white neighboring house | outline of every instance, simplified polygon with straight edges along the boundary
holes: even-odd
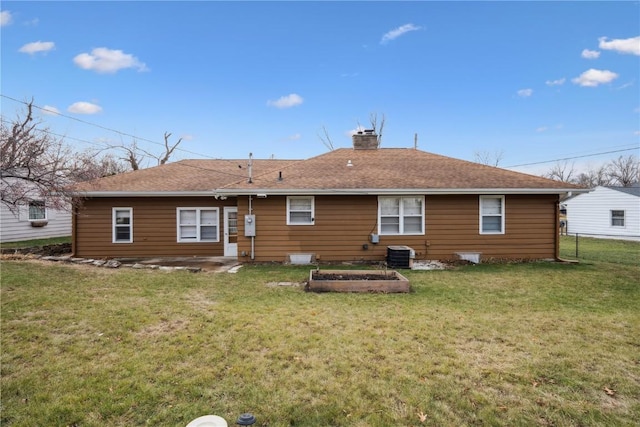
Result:
[[[567,232],[572,235],[581,234],[591,237],[640,241],[640,184],[637,183],[630,187],[610,187],[598,186],[588,193],[580,194],[563,202],[567,209]]]
[[[47,206],[47,201],[35,196],[32,199],[18,207],[17,212],[13,212],[6,206],[0,202],[0,242],[11,242],[35,239],[70,236],[72,232],[72,211],[70,205],[68,209],[54,209]]]

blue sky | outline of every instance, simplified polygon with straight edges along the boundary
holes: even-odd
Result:
[[[26,2],[2,1],[1,100],[3,120],[11,120],[32,97],[36,105],[59,114],[38,110],[43,124],[81,150],[131,142],[135,135],[141,148],[160,153],[165,131],[184,139],[173,159],[189,158],[270,158],[308,158],[328,151],[320,137],[326,129],[335,148],[351,147],[350,133],[360,125],[368,127],[371,113],[385,116],[382,147],[412,147],[417,133],[419,149],[472,161],[476,153],[502,153],[501,167],[537,163],[515,169],[535,173],[550,169],[555,163],[538,163],[572,157],[577,165],[597,165],[620,155],[637,154],[640,143],[640,4],[636,2],[205,2]]]

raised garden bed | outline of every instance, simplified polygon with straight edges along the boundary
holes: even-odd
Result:
[[[410,291],[410,287],[408,279],[396,271],[392,270],[383,271],[369,270],[311,270],[307,287],[307,290],[317,292],[369,292],[392,293],[405,293]]]

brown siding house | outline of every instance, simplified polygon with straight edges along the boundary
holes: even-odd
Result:
[[[410,246],[416,259],[451,260],[463,253],[479,253],[483,259],[542,259],[558,257],[558,203],[562,197],[587,191],[576,186],[547,179],[429,153],[415,149],[379,148],[370,141],[376,136],[366,131],[355,136],[353,149],[339,149],[305,160],[186,160],[109,177],[82,184],[74,189],[80,202],[73,218],[73,251],[76,256],[111,258],[171,256],[229,256],[245,262],[288,261],[292,255],[307,254],[320,261],[384,261],[388,246]]]

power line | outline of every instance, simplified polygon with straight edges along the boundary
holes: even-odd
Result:
[[[125,136],[159,145],[165,148],[165,144],[155,141],[133,135],[107,127],[83,120],[57,112],[53,112],[54,114],[85,124],[96,127]],[[39,131],[63,138],[94,145],[101,146],[105,149],[116,149],[119,147],[103,142],[93,142],[65,135],[57,134],[47,129],[36,129]],[[216,160],[233,163],[235,165],[238,159],[227,159],[217,158],[177,147],[175,151],[179,151],[212,160]],[[245,175],[229,173],[214,169],[174,162],[176,164],[212,172],[243,178]],[[21,104],[28,106],[30,103],[13,98],[4,94],[0,94],[0,96]],[[32,106],[48,113],[52,113],[52,111],[31,103]]]
[[[110,148],[114,148],[109,146],[102,142],[90,141],[66,135],[62,135],[54,132],[48,129],[44,129],[36,127],[34,127],[33,130],[61,138],[74,140],[75,141],[89,144],[99,146],[104,145],[104,147],[100,147],[105,149]],[[11,125],[12,123],[4,118],[0,118],[0,121],[6,124]]]
[[[591,154],[577,156],[562,158],[551,160],[541,161],[515,165],[509,166],[505,166],[505,168],[512,168],[526,166],[536,165],[556,162],[561,161],[572,160],[576,159],[596,156],[634,150],[638,150],[640,147],[631,148],[602,152]]]
[[[94,142],[56,133],[48,129],[43,129],[35,127],[33,129],[36,131],[51,135],[57,137],[67,139],[98,146],[99,148],[110,149],[115,149],[119,148],[100,142]],[[241,178],[246,178],[246,174],[232,173],[216,169],[178,162],[172,162],[172,164],[215,173]],[[231,160],[233,159],[220,159],[210,158],[207,160],[214,160],[234,163],[242,159]],[[0,118],[1,123],[9,124],[13,123],[4,118]]]
[[[122,136],[126,136],[138,140],[165,147],[165,144],[160,142],[151,140],[114,129],[90,122],[74,117],[63,114],[59,112],[54,112],[34,104],[30,104],[34,107],[40,110],[79,122],[87,125],[92,126],[118,134]],[[215,159],[214,157],[194,152],[177,147],[176,150],[179,151],[210,159]],[[12,97],[2,94],[0,96],[2,97],[28,106],[30,103],[16,99]]]
[[[94,123],[89,122],[75,117],[52,111],[31,103],[32,106],[38,109],[91,126],[112,132],[120,135],[129,137],[161,146],[165,149],[165,144],[107,127]],[[503,168],[511,168],[551,163],[562,161],[584,158],[629,151],[639,149],[640,147],[634,147],[632,148],[622,149],[596,153],[535,162],[506,166]],[[118,148],[107,143],[93,142],[64,135],[60,135],[48,130],[42,129],[38,129],[39,131],[51,134],[56,136],[94,145],[104,144],[104,148]],[[209,159],[233,162],[235,160],[217,158],[177,147],[175,150]],[[182,165],[188,166],[213,172],[236,176],[242,176],[238,174],[232,174],[212,169],[204,168],[192,165]],[[1,97],[29,106],[27,105],[31,104],[0,93]]]

